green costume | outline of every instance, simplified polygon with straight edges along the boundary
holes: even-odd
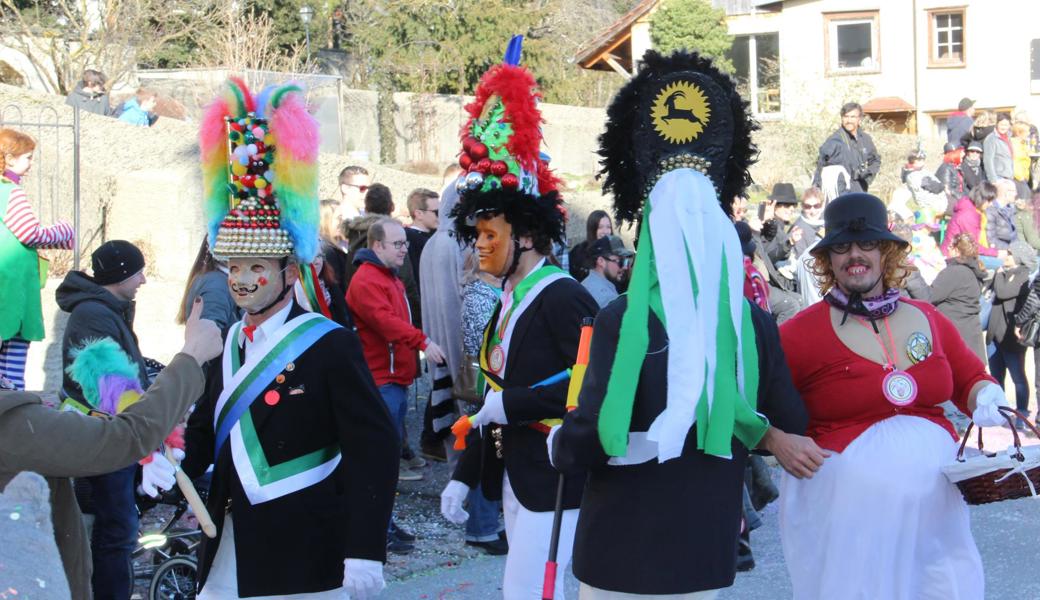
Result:
[[[44,339],[44,329],[40,293],[39,259],[36,249],[24,245],[5,224],[0,229],[0,290],[3,290],[3,300],[0,304],[0,340],[6,340],[18,337],[30,341],[38,341]],[[17,185],[5,178],[0,178],[0,215],[6,214],[10,197]]]

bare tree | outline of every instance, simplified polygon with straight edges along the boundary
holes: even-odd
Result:
[[[248,84],[252,87],[264,82],[250,80],[260,76],[258,72],[278,72],[294,74],[314,71],[313,64],[308,62],[304,48],[296,45],[289,54],[271,51],[274,44],[274,27],[269,15],[251,10],[244,11],[230,3],[215,15],[214,26],[209,27],[197,36],[202,54],[197,63],[208,67],[228,69],[233,72],[244,73]]]
[[[100,70],[108,76],[110,85],[133,71],[140,56],[145,56],[167,45],[197,34],[211,24],[219,0],[0,0],[0,22],[7,42],[26,56],[44,83],[52,92],[66,94],[73,89],[83,70],[89,68]]]

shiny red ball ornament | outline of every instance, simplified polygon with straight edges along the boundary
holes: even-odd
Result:
[[[488,158],[481,158],[477,163],[477,169],[480,173],[484,174],[488,174],[490,172],[492,164],[491,160]]]
[[[501,161],[494,161],[491,165],[490,170],[493,175],[500,178],[508,172],[508,167],[505,162]]]
[[[471,157],[465,153],[460,155],[459,159],[459,163],[460,167],[464,170],[468,170],[473,161]]]
[[[463,141],[463,148],[466,153],[470,152],[473,145],[479,141],[477,139],[471,136],[467,136]]]
[[[488,147],[484,143],[478,142],[472,145],[469,152],[473,157],[479,160],[484,158],[488,156]]]
[[[519,185],[519,179],[515,174],[511,173],[507,173],[501,177],[501,183],[504,188],[509,189],[517,189]]]

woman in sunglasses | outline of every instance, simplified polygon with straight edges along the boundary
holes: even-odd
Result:
[[[822,238],[823,232],[823,221],[824,195],[820,188],[814,187],[809,187],[802,194],[801,214],[792,227],[801,229],[801,237],[792,245],[792,259],[800,257],[816,242]]]
[[[785,557],[797,600],[859,597],[972,599],[984,597],[982,563],[969,527],[968,508],[956,487],[945,478],[940,468],[956,454],[957,437],[940,404],[949,398],[979,426],[995,426],[1003,422],[997,406],[1007,406],[1003,390],[987,375],[983,363],[965,343],[955,326],[930,304],[901,298],[899,289],[912,268],[908,263],[909,244],[888,230],[885,205],[867,193],[849,193],[831,201],[824,213],[826,236],[810,251],[825,300],[809,307],[780,328],[782,342],[794,383],[802,396],[810,418],[807,432],[828,456],[802,473],[784,474],[781,495],[781,533]]]

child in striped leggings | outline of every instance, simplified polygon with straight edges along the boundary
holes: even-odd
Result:
[[[24,375],[29,342],[44,339],[44,330],[40,294],[39,248],[72,249],[74,232],[69,224],[61,221],[50,227],[43,227],[33,212],[20,180],[31,169],[35,142],[29,135],[10,129],[0,129],[0,260],[0,379],[6,379],[17,389],[25,389]]]

